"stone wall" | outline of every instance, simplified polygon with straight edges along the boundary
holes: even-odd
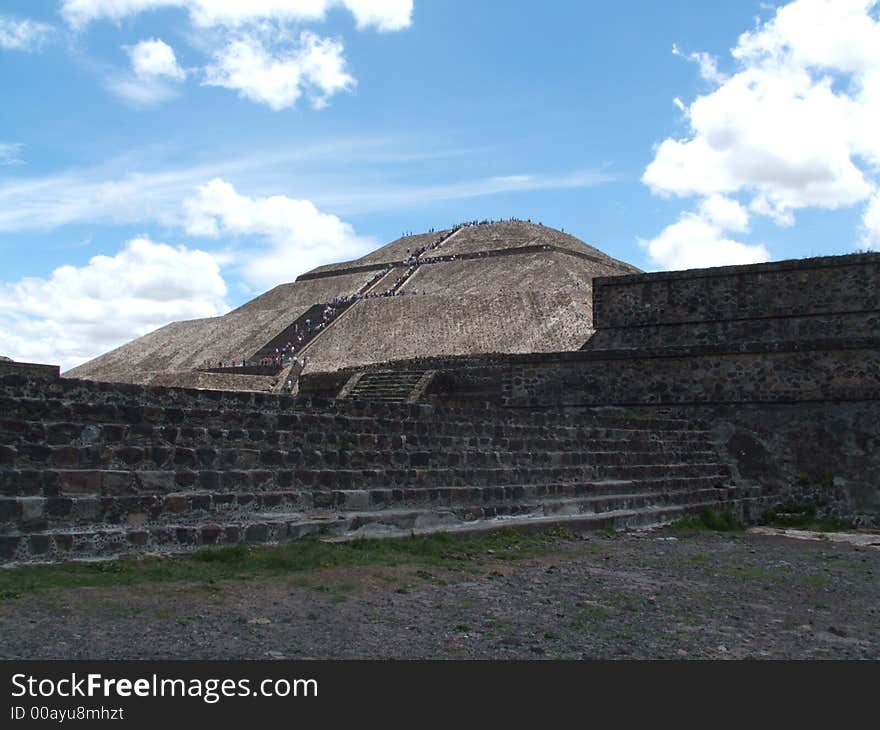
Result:
[[[770,350],[729,353],[691,348],[683,352],[645,353],[628,357],[620,353],[590,353],[591,357],[556,359],[510,367],[495,367],[483,372],[465,370],[435,378],[428,395],[441,391],[455,392],[455,387],[449,385],[449,379],[494,384],[493,400],[503,406],[522,408],[548,408],[577,406],[654,404],[669,405],[730,403],[781,403],[835,400],[880,400],[880,347],[833,348],[778,352]]]
[[[613,349],[718,344],[734,349],[751,342],[801,342],[806,340],[860,337],[880,337],[880,254],[861,254],[729,267],[595,279],[594,284],[594,323],[599,333],[584,349]]]
[[[713,423],[720,448],[729,448],[731,463],[739,463],[743,481],[825,502],[830,512],[847,515],[864,524],[880,524],[880,309],[880,254],[866,254],[749,266],[595,279],[594,310],[598,330],[583,351],[446,364],[432,380],[425,397],[440,402],[486,401],[498,407],[589,412],[602,407],[625,407],[631,411],[668,412]]]
[[[285,541],[313,533],[356,536],[442,529],[486,529],[520,520],[524,526],[574,525],[600,527],[656,524],[707,506],[748,512],[760,505],[759,495],[734,486],[703,425],[670,418],[630,418],[623,414],[568,419],[559,415],[421,404],[415,405],[307,400],[275,395],[149,387],[31,376],[18,372],[0,378],[0,563],[184,550],[203,545]]]

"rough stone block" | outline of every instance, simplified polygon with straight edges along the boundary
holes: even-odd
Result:
[[[245,539],[249,542],[261,543],[266,541],[269,536],[269,530],[267,525],[263,524],[253,524],[248,526],[247,527],[245,533]]]
[[[101,512],[101,501],[93,498],[80,498],[74,501],[72,500],[61,500],[71,502],[71,507],[75,505],[76,515],[79,519],[97,519]],[[50,512],[51,510],[51,503],[55,500],[50,500]],[[63,504],[58,507],[63,509]],[[68,507],[68,514],[71,508]]]
[[[40,534],[29,535],[28,545],[30,553],[34,555],[40,555],[48,553],[50,546],[50,538],[48,535]]]
[[[233,491],[248,488],[250,487],[250,482],[248,472],[236,471],[228,471],[220,473],[221,487],[225,490]]]
[[[198,485],[200,489],[213,490],[219,489],[220,485],[220,475],[218,472],[210,471],[200,471],[198,475]]]
[[[175,531],[176,539],[178,543],[188,545],[196,544],[198,539],[198,530],[193,527],[178,527]]]
[[[0,498],[0,522],[13,522],[18,520],[21,512],[20,501],[14,498]]]
[[[22,521],[29,522],[43,518],[46,504],[46,500],[40,497],[26,497],[19,500]]]
[[[16,556],[20,544],[22,539],[20,536],[6,536],[0,535],[0,558],[7,560],[13,560]]]
[[[0,465],[7,466],[14,465],[18,454],[17,450],[13,447],[0,445]]]
[[[145,530],[140,530],[136,531],[130,531],[127,536],[129,542],[134,545],[142,547],[147,545],[149,541],[149,532]]]
[[[214,449],[205,447],[196,448],[196,457],[199,465],[203,467],[212,467],[216,459],[217,451]]]
[[[171,460],[172,451],[169,447],[154,446],[149,449],[149,458],[156,467],[170,466]]]
[[[219,540],[222,534],[222,529],[219,525],[215,525],[204,525],[201,529],[201,543],[209,545],[216,544]]]
[[[211,505],[211,499],[210,495],[204,494],[199,494],[197,495],[192,495],[189,500],[190,502],[190,508],[194,510],[209,510]]]
[[[131,473],[123,471],[102,471],[101,475],[102,493],[108,495],[116,495],[131,494],[136,491],[132,483]]]
[[[368,509],[370,505],[370,492],[363,490],[342,491],[343,499],[343,503],[346,509],[359,510]]]
[[[191,488],[196,484],[197,478],[197,473],[190,471],[177,471],[175,474],[175,483],[177,487],[184,488]]]
[[[74,470],[59,472],[59,481],[60,493],[65,494],[75,495],[84,494],[100,494],[102,489],[102,472],[93,470]]]
[[[195,467],[197,463],[196,455],[194,449],[178,447],[174,449],[174,454],[173,461],[176,466]]]
[[[153,493],[166,493],[176,489],[175,471],[139,471],[135,473],[135,480],[138,492]]]

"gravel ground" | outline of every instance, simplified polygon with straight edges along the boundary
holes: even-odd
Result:
[[[880,550],[877,546],[759,534],[682,533],[662,530],[560,539],[549,555],[515,561],[497,561],[492,554],[456,570],[405,566],[312,571],[280,578],[50,591],[0,601],[0,659],[287,659],[397,658],[404,659],[789,658],[880,659]]]

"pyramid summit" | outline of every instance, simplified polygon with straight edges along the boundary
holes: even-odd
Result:
[[[356,260],[322,266],[278,286],[221,317],[174,322],[69,371],[67,376],[115,382],[228,389],[278,390],[305,359],[311,372],[330,371],[402,359],[443,356],[578,350],[592,334],[592,278],[637,273],[639,269],[611,257],[562,231],[525,221],[513,220],[501,222],[472,222],[437,231],[404,236]]]

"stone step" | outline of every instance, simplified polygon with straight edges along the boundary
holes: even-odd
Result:
[[[155,468],[177,465],[204,468],[226,468],[236,463],[260,465],[302,465],[433,464],[448,465],[491,463],[603,463],[631,460],[635,454],[645,455],[646,462],[690,460],[716,454],[710,443],[699,441],[663,441],[647,439],[586,440],[581,442],[559,442],[500,440],[496,443],[457,443],[450,439],[433,440],[415,437],[411,439],[363,438],[352,440],[342,438],[331,444],[304,444],[298,437],[291,443],[285,434],[276,434],[278,442],[212,437],[203,433],[197,438],[173,433],[164,439],[160,430],[148,436],[130,437],[102,433],[95,445],[83,445],[81,438],[64,442],[53,436],[48,445],[20,437],[0,446],[0,468],[56,467],[61,468],[91,466],[132,468],[139,464]]]
[[[124,443],[134,445],[161,443],[227,443],[231,445],[260,442],[270,445],[280,444],[290,448],[345,444],[347,448],[407,448],[425,443],[444,448],[470,445],[484,447],[490,445],[517,450],[571,449],[594,442],[617,443],[623,448],[635,443],[655,443],[710,444],[710,433],[701,431],[673,431],[659,432],[648,430],[602,429],[556,433],[540,430],[530,434],[496,428],[487,434],[470,434],[451,429],[423,432],[398,433],[391,428],[373,428],[354,432],[336,427],[324,431],[279,428],[271,429],[220,428],[201,426],[168,426],[146,423],[77,423],[50,420],[44,421],[0,419],[0,444],[10,446],[20,443],[46,444],[51,446]],[[0,464],[4,457],[0,451]]]
[[[180,491],[284,491],[294,489],[371,489],[505,486],[509,484],[551,484],[561,482],[574,483],[607,480],[707,477],[729,478],[729,467],[717,462],[704,463],[599,465],[575,467],[444,468],[372,469],[232,469],[224,471],[185,469],[126,470],[90,469],[48,470],[0,470],[0,495],[49,497],[88,495],[113,496],[174,493]]]
[[[339,539],[349,539],[368,536],[399,536],[445,532],[456,534],[481,534],[503,528],[523,530],[545,530],[551,527],[565,527],[578,530],[639,527],[666,523],[706,507],[719,508],[738,502],[747,502],[748,498],[731,501],[720,495],[685,504],[653,505],[638,508],[568,514],[506,514],[470,519],[451,510],[391,511],[334,516],[284,515],[252,515],[250,521],[222,521],[191,524],[173,524],[50,530],[27,534],[0,535],[0,562],[7,565],[25,563],[56,562],[60,560],[106,558],[132,555],[181,553],[205,546],[246,543],[265,544],[284,543],[314,534]]]
[[[414,490],[291,491],[254,493],[216,492],[192,492],[146,495],[57,497],[0,497],[0,534],[22,531],[30,532],[65,526],[113,524],[137,525],[178,520],[195,514],[202,520],[212,515],[228,519],[231,515],[278,511],[283,512],[323,509],[343,511],[388,509],[406,506],[427,505],[464,509],[496,507],[500,505],[526,505],[618,499],[621,494],[629,499],[638,496],[648,501],[666,499],[661,495],[680,495],[721,490],[732,497],[737,490],[719,478],[692,478],[644,480],[640,482],[624,480],[571,484],[525,485],[479,488],[441,488]]]
[[[576,448],[565,450],[506,450],[462,448],[380,451],[299,448],[293,449],[217,448],[210,446],[196,447],[173,445],[134,446],[53,446],[25,443],[2,447],[2,462],[13,467],[62,469],[75,468],[136,470],[141,469],[185,468],[222,470],[237,468],[350,468],[493,466],[523,466],[542,465],[561,466],[683,463],[712,461],[717,458],[715,451],[694,446],[671,450],[650,449],[643,452],[635,443],[610,451]]]
[[[312,411],[272,408],[261,410],[246,408],[188,407],[173,402],[168,406],[70,401],[48,398],[18,398],[0,397],[0,412],[7,418],[21,418],[38,421],[53,420],[73,422],[142,423],[162,423],[166,425],[178,425],[209,420],[218,427],[269,428],[337,427],[345,423],[380,422],[383,428],[403,423],[413,428],[433,428],[435,422],[457,429],[473,430],[509,426],[536,430],[594,428],[633,428],[639,430],[705,430],[702,425],[679,419],[657,418],[627,418],[619,416],[591,416],[584,422],[560,421],[560,417],[544,414],[520,415],[505,413],[502,425],[491,415],[473,411],[453,411],[420,404],[382,405],[346,403],[349,410]],[[400,417],[430,413],[435,417],[428,421]],[[358,406],[369,409],[366,413],[354,410]],[[288,398],[284,402],[295,402]]]

